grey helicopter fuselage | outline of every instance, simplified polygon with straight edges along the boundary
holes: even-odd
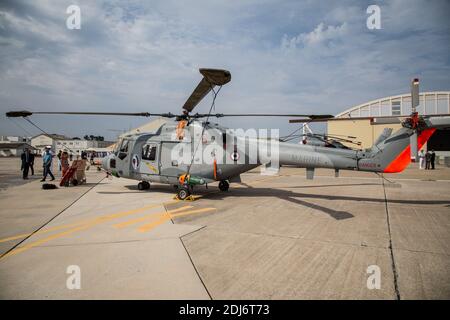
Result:
[[[409,163],[409,138],[414,132],[410,129],[405,127],[366,150],[345,149],[283,142],[273,139],[267,139],[234,135],[226,128],[214,123],[193,120],[184,127],[181,135],[178,121],[168,121],[152,133],[140,133],[122,137],[118,142],[114,153],[104,159],[103,168],[115,176],[145,181],[179,185],[179,177],[187,173],[200,178],[206,183],[225,180],[234,181],[239,181],[239,175],[261,165],[290,166],[302,167],[307,169],[307,177],[312,179],[315,168],[326,168],[338,170],[356,170],[374,172],[401,172]],[[440,124],[433,124],[429,119],[427,124],[434,127],[423,131],[419,142],[422,146]],[[277,154],[275,164],[267,159],[268,150],[276,144]],[[183,161],[179,150],[192,150],[191,154]],[[204,159],[199,147],[209,155],[214,155],[214,162],[209,159]],[[249,150],[256,145],[256,155],[252,158]],[[435,123],[443,120],[433,119]]]

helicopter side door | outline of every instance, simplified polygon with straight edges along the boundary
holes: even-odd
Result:
[[[160,163],[159,165],[160,153],[160,143],[156,142],[147,142],[142,146],[141,155],[140,173],[145,174],[158,175],[160,171],[159,172]]]
[[[182,161],[183,157],[183,152],[184,152],[183,148],[179,148],[178,150],[174,149],[181,144],[186,144],[182,142],[163,142],[161,149],[161,174],[165,176],[178,178],[182,174],[186,173],[188,169],[188,165]]]

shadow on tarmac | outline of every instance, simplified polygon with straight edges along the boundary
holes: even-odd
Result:
[[[302,193],[285,189],[296,189],[301,188],[303,189],[323,187],[336,187],[370,185],[376,185],[381,186],[381,184],[373,183],[346,184],[334,185],[294,186],[283,189],[259,187],[253,187],[243,183],[239,184],[248,188],[232,188],[226,192],[218,192],[217,187],[201,188],[194,189],[195,195],[201,195],[203,199],[214,201],[217,200],[223,200],[229,197],[274,197],[323,212],[337,220],[353,219],[354,215],[346,211],[340,211],[321,205],[305,201],[305,199],[335,201],[352,201],[378,203],[385,203],[385,198],[376,198],[349,196],[339,195]],[[139,193],[144,193],[154,191],[175,194],[173,186],[169,185],[156,184],[152,184],[149,190],[138,191],[137,185],[132,185],[124,186],[131,191],[117,192],[97,192],[100,194],[116,194]],[[388,199],[388,202],[392,204],[419,205],[443,205],[450,206],[450,200],[418,200],[396,199]],[[335,206],[332,202],[329,206]]]

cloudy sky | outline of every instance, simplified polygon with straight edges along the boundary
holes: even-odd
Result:
[[[408,92],[410,78],[417,76],[421,78],[421,90],[450,90],[450,0],[341,1],[255,0],[226,1],[222,0],[178,1],[173,0],[123,1],[1,0],[0,8],[0,134],[24,134],[24,129],[32,135],[39,132],[22,119],[12,121],[3,115],[10,109],[57,111],[178,112],[200,79],[199,67],[225,68],[231,71],[232,81],[222,89],[216,104],[216,112],[242,112],[337,113],[353,105],[381,97]],[[149,121],[144,119],[97,117],[34,116],[33,120],[47,131],[74,136],[97,133],[113,139],[116,130],[124,130]],[[250,127],[281,128],[284,133],[296,129],[284,119],[221,119],[219,123],[234,127]],[[81,30],[69,30],[66,26],[66,7],[76,3],[81,9]],[[381,7],[381,30],[368,30],[366,9],[372,3]],[[209,96],[196,108],[197,112],[208,112],[210,100]]]

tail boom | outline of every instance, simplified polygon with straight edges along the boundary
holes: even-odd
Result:
[[[402,150],[400,154],[387,165],[383,171],[385,173],[396,173],[401,172],[411,163],[411,157],[410,155],[411,151],[411,147],[409,143],[404,150]],[[436,130],[436,128],[427,128],[421,132],[418,136],[417,145],[419,151],[433,134]]]

